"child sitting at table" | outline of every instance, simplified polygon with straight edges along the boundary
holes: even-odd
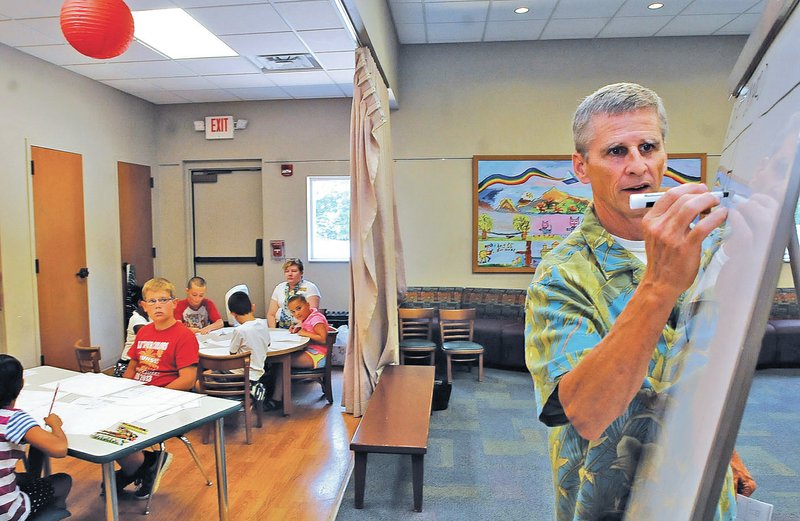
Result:
[[[289,327],[290,332],[310,339],[310,343],[302,350],[292,354],[291,366],[295,368],[317,368],[323,366],[327,349],[326,343],[329,325],[325,316],[315,308],[311,308],[306,298],[299,294],[288,299],[287,306],[296,323]],[[277,372],[274,391],[271,399],[264,401],[264,410],[275,410],[282,407],[283,388],[281,372]]]
[[[126,334],[126,340],[120,357],[115,366],[113,376],[118,377],[122,377],[129,363],[130,359],[128,352],[135,339],[136,335],[141,327],[151,322],[144,308],[144,302],[142,296],[142,288],[139,286],[133,286],[131,293],[131,301],[136,303],[136,307],[129,319]]]
[[[164,278],[154,278],[145,283],[142,290],[146,311],[152,322],[143,326],[136,335],[135,341],[129,351],[130,361],[123,377],[138,380],[150,385],[185,391],[192,390],[196,381],[199,356],[199,345],[195,334],[175,319],[175,286]],[[122,468],[115,473],[117,492],[133,482],[141,483],[134,494],[137,499],[147,499],[155,489],[157,478],[165,473],[173,456],[165,452],[162,466],[158,467],[159,451],[140,451],[128,455],[117,461]]]
[[[224,324],[223,320],[214,303],[209,299],[205,298],[207,288],[205,279],[196,276],[189,279],[186,290],[187,298],[179,301],[175,307],[174,312],[175,319],[182,322],[194,333],[206,334],[214,330],[222,328]]]
[[[266,319],[255,318],[254,313],[255,306],[251,302],[247,293],[239,291],[232,294],[227,303],[230,312],[240,325],[234,329],[229,351],[232,355],[250,351],[250,368],[251,392],[253,396],[260,400],[264,398],[265,388],[261,381],[265,371],[265,364],[270,343],[270,337]]]
[[[71,488],[72,478],[66,473],[52,474],[43,478],[26,473],[15,473],[17,463],[24,455],[23,443],[28,443],[49,456],[61,458],[67,455],[67,439],[62,429],[62,419],[53,412],[43,419],[52,432],[42,429],[29,414],[22,410],[15,408],[15,403],[24,384],[23,375],[23,367],[17,359],[10,355],[0,354],[0,518],[13,520],[26,519],[49,507],[66,509],[66,498]]]

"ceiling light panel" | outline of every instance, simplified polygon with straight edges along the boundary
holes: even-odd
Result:
[[[237,53],[183,10],[179,9],[163,9],[165,10],[133,11],[135,30],[134,36],[141,41],[172,59],[191,58],[201,58],[227,56],[236,56]]]

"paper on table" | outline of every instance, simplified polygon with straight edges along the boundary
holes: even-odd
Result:
[[[54,393],[47,391],[42,391],[28,390],[23,388],[15,403],[15,408],[23,410],[33,417],[41,427],[45,426],[43,417],[47,416]],[[68,396],[68,393],[63,393],[59,390],[57,400],[54,405],[53,412],[60,415],[60,409],[62,402],[58,401]]]
[[[270,330],[270,337],[271,341],[276,342],[287,342],[289,341],[298,342],[302,341],[302,337],[297,334],[289,333],[288,330],[284,331],[280,331]]]
[[[137,381],[132,379],[112,377],[101,373],[84,373],[79,375],[60,380],[55,381],[42,385],[43,388],[55,389],[56,385],[60,384],[60,392],[71,393],[77,394],[82,396],[99,397],[108,395],[131,387],[142,386],[142,382]]]
[[[773,510],[773,505],[753,499],[753,498],[737,494],[737,521],[771,521]]]

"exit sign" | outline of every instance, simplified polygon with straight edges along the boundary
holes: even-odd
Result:
[[[209,116],[205,118],[205,135],[206,139],[233,139],[234,135],[234,123],[233,116]]]

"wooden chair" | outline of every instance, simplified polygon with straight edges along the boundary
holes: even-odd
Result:
[[[483,346],[473,341],[475,309],[458,309],[452,310],[440,309],[439,312],[442,349],[446,356],[447,364],[447,381],[452,382],[452,363],[470,363],[477,360],[479,369],[478,380],[483,381],[483,356],[484,350]]]
[[[250,353],[247,352],[228,356],[211,356],[200,353],[198,367],[198,383],[201,392],[210,396],[241,400],[245,415],[246,444],[251,444],[251,435],[252,413],[256,412],[256,424],[260,429],[262,425],[262,402],[251,397],[249,376],[250,360]],[[242,372],[230,373],[234,370],[240,370]],[[208,432],[206,429],[206,441]]]
[[[431,340],[432,324],[435,312],[434,308],[398,308],[399,332],[400,365],[405,364],[405,360],[425,360],[431,365],[435,365],[435,355],[437,344]]]
[[[325,365],[313,369],[291,368],[291,380],[306,379],[317,379],[322,387],[323,395],[327,400],[329,404],[333,403],[332,381],[331,372],[331,354],[333,350],[333,345],[336,339],[338,332],[337,330],[329,327],[326,342],[327,352],[323,360]]]
[[[81,346],[82,339],[78,339],[74,345],[75,353],[79,371],[83,373],[89,372],[100,373],[101,369],[99,363],[101,357],[100,348],[92,346]]]

